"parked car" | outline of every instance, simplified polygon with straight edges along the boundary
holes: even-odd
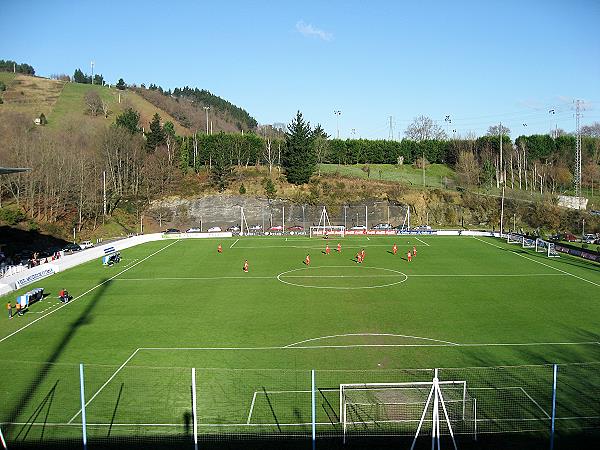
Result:
[[[299,225],[294,225],[287,228],[288,231],[293,231],[295,232],[304,231],[304,227]]]
[[[268,229],[268,231],[274,232],[277,231],[283,231],[283,226],[276,225],[278,226],[273,226]]]
[[[178,233],[182,232],[178,229],[172,228],[168,228],[170,229],[166,229],[164,233],[167,234],[172,234]]]
[[[379,223],[372,227],[372,229],[379,230],[390,230],[393,228],[391,224],[387,223]]]
[[[197,233],[201,232],[201,229],[199,228],[193,227],[186,230],[186,233]]]
[[[262,230],[262,226],[257,224],[256,225],[252,225],[248,227],[248,230],[251,232],[261,232]]]
[[[81,251],[82,249],[78,244],[74,243],[69,243],[63,248],[63,252],[67,253],[71,253]]]
[[[563,237],[563,240],[570,242],[576,242],[577,240],[576,236],[573,236],[575,235],[569,233],[565,233]]]
[[[220,232],[222,231],[220,227],[216,226],[215,227],[211,227],[207,230],[209,233]]]
[[[597,239],[595,235],[593,234],[586,234],[583,238],[583,242],[590,244],[593,244],[596,240]]]
[[[414,228],[416,230],[423,231],[427,231],[432,229],[431,226],[426,225],[422,225]]]
[[[366,226],[353,226],[352,228],[351,226],[351,230],[360,231],[364,231],[366,230]]]
[[[91,241],[87,240],[89,241],[84,241],[79,244],[81,248],[85,250],[86,249],[94,247],[94,245]]]
[[[229,227],[228,226],[227,231],[234,233],[240,232],[240,227],[237,225],[233,225]]]

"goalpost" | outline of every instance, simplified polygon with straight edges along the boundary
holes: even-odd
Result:
[[[507,236],[507,243],[510,244],[522,244],[524,239],[523,236],[520,235],[515,233],[508,233]]]
[[[331,225],[330,219],[325,206],[323,206],[319,220],[318,225],[310,227],[309,237],[311,238],[317,236],[326,236],[333,235],[341,237],[345,237],[345,227],[342,225]]]
[[[545,253],[547,257],[554,257],[558,259],[559,255],[555,248],[555,244],[538,238],[535,244],[535,251],[539,253]]]
[[[522,244],[522,248],[536,248],[536,240],[531,238],[523,237]]]
[[[352,428],[362,432],[371,428],[377,432],[389,432],[414,435],[413,446],[422,430],[429,428],[434,438],[441,435],[440,420],[445,423],[444,432],[453,437],[456,433],[476,435],[476,400],[468,395],[467,381],[438,381],[437,374],[432,381],[425,382],[340,384],[340,421],[342,425],[344,442]],[[433,419],[431,423],[425,421],[428,411]]]

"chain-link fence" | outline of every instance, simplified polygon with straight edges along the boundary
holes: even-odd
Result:
[[[475,448],[490,435],[496,440],[515,435],[533,436],[549,445],[553,426],[559,436],[577,435],[600,429],[600,363],[495,367],[453,368],[434,369],[315,370],[302,369],[237,369],[209,368],[88,365],[12,362],[3,366],[4,383],[0,389],[0,426],[9,448],[50,443],[81,443],[84,435],[90,448],[113,443],[160,442],[176,443],[182,448],[191,448],[194,442],[224,442],[260,439],[311,440],[314,435],[317,439],[347,441],[369,438],[411,439],[419,432],[419,442],[429,440],[436,427],[436,409],[439,433],[445,440],[452,434],[464,445]]]

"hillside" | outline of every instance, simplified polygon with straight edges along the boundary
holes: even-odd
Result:
[[[27,75],[0,72],[0,79],[7,87],[0,95],[4,103],[0,105],[0,114],[4,111],[20,113],[30,117],[32,121],[43,113],[48,121],[48,128],[61,129],[74,120],[88,122],[93,126],[98,126],[113,123],[116,116],[123,112],[126,108],[131,107],[140,113],[140,125],[146,129],[155,112],[159,114],[163,123],[169,121],[173,123],[177,134],[183,136],[191,135],[195,130],[206,130],[206,116],[202,105],[193,105],[192,101],[186,98],[176,99],[154,90],[134,88],[121,91],[113,87],[68,82]],[[238,125],[239,121],[224,109],[211,106],[209,117],[213,131],[237,132],[248,127]],[[108,104],[109,113],[107,117],[102,114],[92,117],[87,112],[85,97],[89,91],[96,91],[102,100]]]

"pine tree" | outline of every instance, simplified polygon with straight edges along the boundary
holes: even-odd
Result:
[[[139,124],[139,120],[140,116],[139,113],[131,108],[129,108],[116,118],[116,126],[124,128],[132,134],[136,134],[140,131]]]
[[[123,79],[124,78],[120,78],[117,83],[116,86],[116,88],[120,90],[124,90],[126,87],[126,85]]]
[[[302,114],[299,110],[289,126],[286,135],[286,144],[282,154],[282,165],[286,172],[286,177],[289,182],[298,185],[306,183],[309,181],[316,168],[316,155],[314,150],[313,141],[314,137],[309,123],[304,121]]]
[[[158,113],[155,113],[151,122],[149,126],[149,132],[146,133],[146,148],[150,151],[154,151],[159,145],[163,145],[165,142],[165,133],[161,125],[160,121],[160,117]]]

